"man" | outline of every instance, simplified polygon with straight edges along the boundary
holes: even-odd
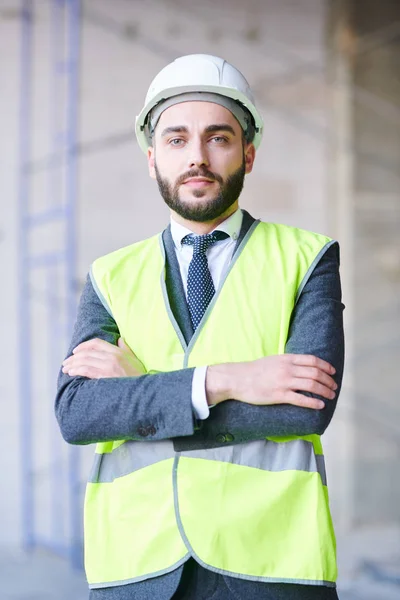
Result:
[[[98,443],[87,490],[85,508],[85,562],[92,600],[159,599],[336,599],[335,541],[330,516],[320,436],[332,419],[341,383],[343,367],[343,327],[337,244],[327,237],[289,227],[259,222],[238,206],[245,175],[251,172],[262,133],[262,121],[245,78],[230,63],[205,54],[179,58],[156,75],[135,126],[139,145],[147,153],[149,170],[171,212],[171,225],[160,235],[96,259],[82,296],[70,350],[60,373],[56,411],[63,437],[72,444]]]

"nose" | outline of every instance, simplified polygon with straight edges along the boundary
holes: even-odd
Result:
[[[190,144],[190,149],[188,157],[188,164],[189,168],[199,168],[203,166],[208,167],[209,165],[209,161],[207,152],[206,145],[199,140],[199,141]]]

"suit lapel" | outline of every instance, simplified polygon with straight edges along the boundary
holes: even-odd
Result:
[[[242,209],[243,217],[242,225],[233,254],[233,256],[234,256],[245,236],[255,220],[246,210]]]
[[[193,329],[188,306],[181,276],[179,264],[177,258],[174,244],[170,229],[170,225],[164,231],[162,235],[166,257],[166,287],[171,310],[186,342],[188,345],[193,334]]]

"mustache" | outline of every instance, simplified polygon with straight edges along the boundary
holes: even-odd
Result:
[[[176,181],[176,186],[178,186],[186,180],[190,178],[203,177],[209,179],[213,181],[217,181],[222,185],[223,181],[222,177],[205,169],[192,169],[180,176]]]

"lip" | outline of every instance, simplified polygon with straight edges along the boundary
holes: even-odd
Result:
[[[197,177],[193,178],[191,178],[186,180],[183,182],[184,184],[195,185],[208,185],[214,183],[214,180],[210,180],[205,178]]]
[[[193,187],[201,189],[206,187],[210,187],[214,182],[213,180],[209,179],[204,179],[200,177],[194,177],[191,179],[185,179],[187,180],[183,182],[183,185],[185,185],[189,187]]]

